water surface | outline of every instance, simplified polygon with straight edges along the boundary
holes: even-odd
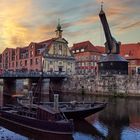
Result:
[[[41,134],[26,130],[20,127],[19,128],[12,126],[7,125],[9,124],[4,124],[0,122],[1,127],[0,128],[0,139],[3,140],[30,140],[28,139],[37,140],[88,140],[140,140],[140,100],[134,99],[130,99],[118,98],[120,99],[114,98],[105,98],[105,99],[108,103],[107,107],[102,111],[93,115],[88,117],[85,121],[79,121],[75,122],[75,132],[70,136],[62,136],[46,134]],[[98,98],[95,100],[102,100],[104,99]]]

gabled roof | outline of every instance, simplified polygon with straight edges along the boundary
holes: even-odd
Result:
[[[14,50],[16,49],[14,48],[6,48],[2,53],[2,54],[7,51]]]
[[[48,44],[48,45],[52,43],[52,42],[56,40],[56,38],[52,38],[52,39],[47,40],[37,43],[40,44]]]
[[[74,44],[73,45],[71,49],[72,51],[75,50],[81,49],[85,49],[85,51],[94,52],[99,52],[99,50],[89,41],[86,41],[82,42]]]
[[[48,51],[50,49],[51,45],[57,38],[51,38],[53,39],[46,40],[38,43],[38,45],[43,46],[41,47],[46,47],[44,48]],[[46,46],[44,46],[44,45],[45,45]]]

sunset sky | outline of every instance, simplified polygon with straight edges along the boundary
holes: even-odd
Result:
[[[27,45],[31,42],[37,42],[49,39],[55,37],[55,31],[59,17],[61,22],[63,30],[63,37],[68,40],[70,47],[74,43],[80,42],[82,41],[89,40],[95,45],[103,45],[105,41],[103,32],[99,17],[98,16],[100,10],[100,6],[101,0],[0,0],[0,53],[7,47],[22,47]],[[140,42],[140,0],[104,0],[104,10],[106,14],[111,30],[112,34],[117,41],[121,41],[123,43],[135,43]]]

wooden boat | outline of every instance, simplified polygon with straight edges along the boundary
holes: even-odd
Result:
[[[35,130],[40,132],[44,132],[58,134],[72,134],[72,133],[74,129],[73,121],[71,120],[66,119],[60,111],[51,109],[45,108],[42,106],[38,106],[38,108],[34,111],[28,110],[28,109],[21,106],[19,108],[19,106],[17,107],[2,107],[0,110],[0,120],[4,120],[11,123],[21,126],[23,126],[29,129]]]
[[[58,105],[58,109],[69,119],[84,119],[84,118],[89,116],[104,109],[106,107],[107,103],[105,102],[93,102],[95,103],[89,102],[79,102],[74,101],[70,102],[59,102]],[[54,108],[54,102],[42,102],[44,103],[39,103],[46,108]],[[31,107],[30,106],[30,105],[27,100],[23,101],[23,100],[19,101],[18,101],[21,105],[27,108]],[[36,109],[38,105],[36,104],[32,104],[32,109],[35,110],[36,110]]]
[[[98,102],[92,103],[88,102],[82,103],[84,102],[77,102],[73,101],[75,102],[60,102],[59,104],[59,108],[61,111],[62,112],[63,112],[68,119],[83,119],[93,114],[102,110],[106,107],[107,103],[105,102]],[[48,103],[44,103],[44,107],[53,106],[53,102],[46,102]]]

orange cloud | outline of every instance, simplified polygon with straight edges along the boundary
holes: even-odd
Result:
[[[20,3],[19,0],[9,0],[8,2],[4,0],[1,0],[0,7],[1,10],[0,15],[0,34],[1,32],[0,45],[1,45],[0,52],[1,52],[7,47],[21,47],[29,44],[30,42],[35,41],[39,41],[42,39],[47,39],[48,37],[52,37],[52,34],[49,32],[53,32],[54,28],[52,26],[46,25],[37,25],[33,26],[32,24],[34,24],[34,19],[38,16],[33,15],[35,11],[32,3],[32,0],[20,0]]]

